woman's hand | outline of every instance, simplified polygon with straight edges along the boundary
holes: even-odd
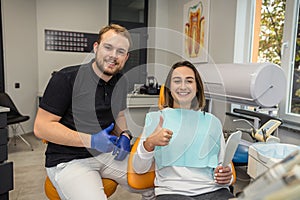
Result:
[[[216,183],[221,184],[229,184],[231,180],[232,176],[232,172],[230,167],[228,166],[217,166],[214,171],[214,178]]]
[[[160,120],[158,125],[154,131],[143,143],[146,150],[149,151],[149,152],[154,150],[155,146],[164,146],[168,145],[172,137],[173,132],[171,130],[164,128],[162,128],[163,122],[164,121],[162,116],[160,116]]]

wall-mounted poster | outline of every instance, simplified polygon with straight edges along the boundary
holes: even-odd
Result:
[[[45,29],[45,50],[48,51],[58,51],[77,52],[88,53],[92,51],[93,49],[93,44],[96,40],[97,42],[98,34],[88,33],[70,31],[56,30]]]
[[[208,49],[209,15],[209,0],[192,0],[184,5],[184,14],[183,18],[184,32],[185,37],[184,38],[184,57],[194,63],[199,63],[208,62]]]

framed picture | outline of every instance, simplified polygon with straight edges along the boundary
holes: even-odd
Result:
[[[189,60],[193,63],[203,63],[208,62],[208,45],[209,23],[209,0],[192,0],[184,5],[183,27],[184,39],[183,43],[184,51],[184,58]]]

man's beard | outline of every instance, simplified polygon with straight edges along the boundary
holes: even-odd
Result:
[[[105,75],[110,76],[112,76],[116,74],[121,70],[119,69],[114,70],[116,71],[111,71],[105,70],[104,64],[103,64],[96,60],[96,65],[99,70]],[[120,63],[115,63],[115,65],[117,65]]]

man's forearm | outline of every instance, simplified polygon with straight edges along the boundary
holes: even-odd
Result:
[[[34,128],[34,134],[39,138],[54,143],[68,146],[81,147],[90,147],[91,136],[88,134],[78,132],[70,129],[59,122],[60,117],[51,114],[44,110],[40,109],[39,110],[35,121]]]

